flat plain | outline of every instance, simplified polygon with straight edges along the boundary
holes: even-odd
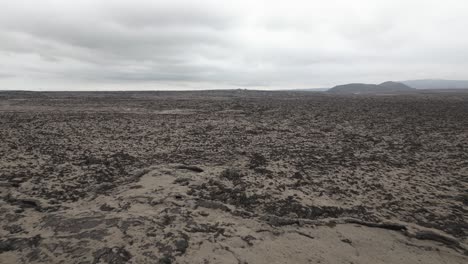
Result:
[[[422,92],[400,95],[337,95],[309,92],[277,92],[232,90],[225,91],[171,92],[0,92],[0,263],[356,263],[468,263],[468,92]]]

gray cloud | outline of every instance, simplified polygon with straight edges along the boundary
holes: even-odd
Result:
[[[221,1],[145,1],[141,0],[133,1],[33,1],[6,1],[0,13],[0,85],[30,90],[39,87],[95,88],[101,85],[109,88],[130,89],[137,85],[158,89],[169,87],[205,88],[246,86],[258,88],[292,88],[329,86],[345,82],[367,82],[419,78],[468,78],[466,70],[468,62],[468,38],[463,29],[468,23],[468,4],[462,0],[433,1],[429,0],[376,0],[346,1],[342,0],[318,1],[237,1],[234,5]]]
[[[3,78],[10,78],[15,76],[13,74],[5,73],[0,73],[0,79]]]

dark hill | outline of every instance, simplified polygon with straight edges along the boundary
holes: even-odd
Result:
[[[404,84],[397,82],[393,82],[389,81],[379,84],[380,85],[373,84],[353,83],[351,84],[339,85],[332,88],[327,92],[336,93],[352,94],[373,93],[387,93],[404,92],[408,92],[416,90]]]

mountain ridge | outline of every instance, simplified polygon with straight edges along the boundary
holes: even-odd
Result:
[[[418,89],[467,89],[468,87],[468,80],[456,80],[436,79],[414,79],[416,80],[411,80],[401,81],[401,83],[405,84],[411,87]]]
[[[399,82],[387,81],[380,84],[353,83],[341,85],[338,85],[328,90],[328,92],[333,93],[343,93],[347,94],[352,93],[352,94],[373,93],[382,93],[405,92],[410,92],[416,90],[409,86]]]

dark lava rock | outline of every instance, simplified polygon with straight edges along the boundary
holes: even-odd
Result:
[[[41,239],[42,239],[40,235],[36,235],[36,236],[28,238],[12,238],[4,239],[0,240],[0,253],[6,252],[8,251],[21,250],[29,248],[33,248],[37,247]]]
[[[246,242],[249,246],[253,246],[253,243],[250,241],[256,240],[256,238],[250,235],[246,235],[248,236],[241,237],[242,240]]]
[[[115,208],[111,206],[108,205],[108,204],[104,204],[100,206],[100,210],[103,211],[113,211]]]
[[[132,257],[130,253],[122,247],[120,247],[106,248],[108,247],[100,249],[93,254],[94,258],[93,262],[94,264],[98,263],[103,262],[111,264],[123,264],[128,262]]]
[[[12,234],[18,233],[23,231],[23,228],[19,225],[11,225],[9,226],[5,226],[3,229],[10,232]]]
[[[24,209],[22,208],[18,208],[13,211],[17,214],[19,214],[24,212]]]
[[[232,210],[224,204],[219,202],[206,200],[199,200],[196,202],[197,206],[198,206],[211,209],[218,209],[224,211],[230,212]]]
[[[99,229],[95,230],[92,230],[86,231],[76,234],[70,236],[70,238],[74,238],[80,240],[86,239],[90,239],[94,240],[101,241],[108,235],[109,235],[108,231],[105,229]]]
[[[182,169],[191,171],[199,173],[204,171],[204,170],[196,166],[188,165],[180,165],[176,167],[178,169]]]
[[[302,180],[304,179],[303,175],[301,173],[297,172],[292,176],[293,179]]]
[[[207,200],[215,202],[228,204],[250,210],[259,205],[261,200],[265,200],[264,199],[269,196],[264,194],[261,195],[257,194],[247,195],[246,190],[246,184],[238,184],[233,188],[227,186],[221,182],[213,180],[209,180],[208,183],[204,183],[198,186],[192,186],[192,191],[190,195],[194,195],[197,196],[203,200]],[[233,182],[239,183],[239,180],[233,180]],[[208,207],[200,204],[198,206]],[[230,176],[224,176],[229,178]]]
[[[85,217],[73,219],[74,218],[64,218],[58,215],[50,215],[43,218],[44,227],[48,227],[52,228],[56,232],[61,232],[78,233],[85,230],[92,229],[105,222],[105,218],[104,220],[103,217]]]
[[[179,239],[181,240],[177,240],[175,243],[176,250],[183,254],[185,253],[187,248],[188,248],[189,244],[187,240],[185,239]]]
[[[171,257],[166,255],[159,259],[158,264],[170,264],[172,263],[172,259]]]
[[[187,186],[189,184],[190,180],[189,178],[178,178],[172,183],[176,184],[179,184],[183,186]]]
[[[310,219],[329,218],[336,218],[344,216],[364,217],[367,213],[364,207],[359,206],[351,208],[343,208],[331,206],[304,206],[299,202],[293,199],[282,199],[269,204],[265,207],[265,211],[270,214],[282,217],[286,216],[292,213],[296,215],[300,218]]]
[[[458,200],[462,202],[464,205],[468,205],[468,193],[464,193],[466,194],[461,194],[458,198]]]
[[[213,225],[209,224],[205,224],[189,223],[185,229],[187,232],[194,233],[199,233],[197,232],[204,233],[218,233],[223,234],[225,230],[224,228],[219,227],[219,225],[217,224]]]
[[[288,218],[284,218],[272,215],[268,216],[264,216],[260,219],[266,222],[272,226],[282,226],[298,224],[300,223],[300,221],[296,219]]]
[[[240,170],[233,168],[228,168],[221,172],[221,178],[223,178],[227,179],[231,181],[239,181],[244,175]]]
[[[352,241],[351,240],[346,238],[347,239],[343,239],[341,240],[343,243],[352,244]]]
[[[21,198],[16,198],[9,195],[6,198],[5,196],[5,201],[11,204],[16,205],[22,209],[30,208],[35,209],[35,210],[40,212],[43,211],[43,207],[41,205],[40,201],[35,199]]]
[[[254,153],[250,158],[249,164],[249,168],[252,169],[260,167],[263,167],[267,165],[267,160],[262,154],[258,153]]]

